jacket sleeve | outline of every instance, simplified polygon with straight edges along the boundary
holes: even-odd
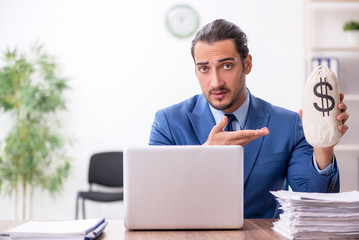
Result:
[[[152,125],[149,142],[149,145],[175,145],[175,143],[173,140],[172,134],[168,123],[168,120],[165,114],[162,110],[160,110],[156,112],[156,113],[154,121]]]
[[[339,192],[340,183],[339,182],[339,171],[337,165],[336,159],[334,157],[334,166],[333,171],[331,175],[327,176],[322,175],[318,172],[313,164],[312,155],[313,157],[313,148],[309,145],[305,139],[304,132],[302,126],[301,120],[298,114],[297,118],[297,122],[295,130],[295,145],[288,163],[287,172],[287,177],[288,183],[294,191],[307,192]]]

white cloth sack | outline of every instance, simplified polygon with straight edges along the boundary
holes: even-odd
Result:
[[[308,143],[315,147],[321,148],[335,145],[341,139],[341,132],[338,128],[338,125],[342,123],[335,118],[339,115],[340,111],[337,106],[340,102],[340,93],[338,81],[334,73],[326,66],[323,65],[316,68],[307,79],[304,89],[302,111],[303,126],[305,137]]]

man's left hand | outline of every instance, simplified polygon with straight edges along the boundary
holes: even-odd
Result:
[[[315,148],[314,146],[314,155],[319,169],[322,170],[324,169],[332,163],[334,152],[334,147],[335,145],[332,146],[324,148]],[[348,129],[348,126],[344,123],[348,120],[349,116],[349,114],[345,111],[347,111],[347,107],[345,103],[343,103],[344,95],[343,93],[340,93],[340,101],[341,101],[337,106],[341,111],[341,113],[336,117],[341,123],[342,124],[338,125],[338,129],[342,132],[342,136],[345,134]],[[299,110],[299,114],[301,119],[302,119],[302,110]]]

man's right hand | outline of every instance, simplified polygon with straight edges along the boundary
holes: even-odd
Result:
[[[262,129],[252,130],[246,130],[234,131],[228,132],[223,130],[224,128],[227,124],[228,120],[226,116],[223,116],[222,120],[217,125],[213,127],[206,142],[205,141],[204,145],[240,145],[244,147],[247,144],[255,139],[269,134],[269,131],[267,127],[263,127]]]

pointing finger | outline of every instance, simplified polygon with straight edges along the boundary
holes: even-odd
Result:
[[[218,124],[213,127],[212,131],[217,132],[218,132],[222,131],[225,126],[227,125],[228,121],[227,117],[224,115],[222,119]]]

